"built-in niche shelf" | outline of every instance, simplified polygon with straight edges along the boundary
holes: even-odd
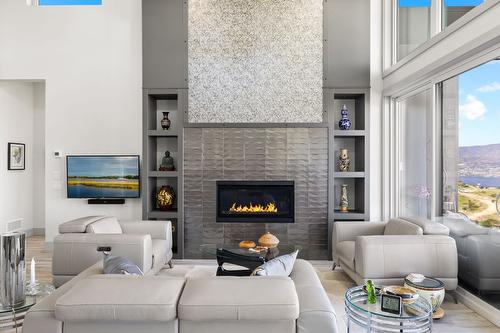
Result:
[[[142,169],[146,170],[143,174],[142,188],[143,220],[171,220],[173,229],[173,246],[174,258],[183,258],[183,162],[183,128],[185,109],[186,91],[174,89],[145,89],[143,96],[144,101],[143,112],[143,162]],[[169,185],[174,189],[176,197],[175,202],[171,210],[167,211],[160,210],[156,202],[156,194],[163,185]],[[175,171],[160,171],[160,165],[167,149],[174,160]],[[168,112],[168,117],[171,123],[169,129],[162,129],[161,122],[164,112]]]
[[[369,211],[369,122],[369,89],[327,89],[325,93],[327,110],[326,117],[329,129],[329,233],[331,234],[335,221],[368,221],[370,216]],[[347,172],[339,170],[339,155],[341,149],[347,149],[350,161],[350,168]],[[341,117],[341,107],[346,105],[351,126],[349,130],[341,130],[338,124]],[[340,206],[341,189],[343,184],[347,184],[347,192],[349,203],[348,212],[340,212]],[[328,248],[331,250],[331,241]]]
[[[148,173],[148,177],[153,178],[177,178],[179,174],[178,171],[149,171]]]
[[[178,133],[177,131],[165,130],[148,130],[148,136],[155,137],[178,137]]]
[[[333,132],[335,137],[363,137],[366,135],[366,131],[364,130],[334,130]]]
[[[168,219],[173,218],[177,219],[178,217],[178,212],[177,210],[165,211],[158,210],[154,210],[149,212],[148,213],[148,214],[150,218],[163,219]]]
[[[338,171],[334,172],[334,177],[338,179],[339,178],[365,178],[365,172],[341,172]]]

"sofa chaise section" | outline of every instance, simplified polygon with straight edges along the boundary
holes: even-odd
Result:
[[[161,333],[177,332],[196,333],[227,332],[252,333],[256,331],[298,333],[337,333],[336,315],[313,267],[306,261],[298,259],[295,264],[290,277],[214,277],[215,269],[188,279],[173,272],[171,276],[165,276],[165,269],[159,275],[138,277],[117,275],[103,275],[102,261],[85,270],[38,303],[26,314],[23,333],[45,333],[122,332],[127,333],[136,332]]]

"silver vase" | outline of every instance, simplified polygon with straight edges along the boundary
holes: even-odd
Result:
[[[0,239],[1,246],[0,253],[0,303],[5,307],[15,307],[25,303],[25,232],[13,232],[2,235]]]

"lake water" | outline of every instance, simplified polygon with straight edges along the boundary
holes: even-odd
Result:
[[[472,177],[466,176],[468,177],[460,177],[460,180],[469,185],[476,185],[480,184],[481,186],[488,187],[500,187],[500,177]]]
[[[79,185],[69,185],[68,188],[68,197],[71,198],[134,198],[139,197],[139,190],[137,189],[106,188],[100,187],[95,187]]]

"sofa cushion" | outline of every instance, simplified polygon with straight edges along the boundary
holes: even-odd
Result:
[[[355,241],[343,241],[339,243],[338,242],[336,249],[337,252],[339,257],[344,263],[348,264],[351,268],[355,267],[354,261],[355,257]]]
[[[65,294],[56,301],[55,308],[55,317],[60,320],[69,322],[76,321],[109,321],[113,320],[134,322],[145,322],[149,321],[166,322],[177,318],[177,304],[184,285],[184,279],[158,276],[105,275],[95,275],[79,281]]]
[[[252,274],[258,276],[290,276],[292,271],[299,251],[297,250],[292,253],[280,256],[268,261],[262,265],[256,268]]]
[[[107,216],[92,223],[87,225],[86,229],[86,233],[105,234],[121,234],[123,233],[120,225],[116,217]]]
[[[421,227],[408,221],[401,219],[395,218],[389,220],[386,225],[384,231],[384,235],[422,235],[423,231]]]
[[[432,221],[422,217],[402,217],[402,219],[406,220],[421,227],[423,230],[423,234],[428,235],[449,235],[450,231],[448,227],[441,223],[434,221]]]
[[[123,257],[117,256],[113,256],[106,254],[103,260],[103,268],[104,274],[120,274],[141,275],[145,275],[138,266],[128,259]]]
[[[187,281],[178,306],[179,319],[190,321],[244,320],[296,320],[299,314],[299,305],[297,295],[293,281],[287,277],[271,276],[273,277],[212,277],[191,279]]]
[[[88,216],[68,221],[63,223],[59,225],[58,229],[60,234],[71,233],[85,233],[88,225],[93,223],[99,220],[104,218],[106,216],[100,215],[98,216]]]

